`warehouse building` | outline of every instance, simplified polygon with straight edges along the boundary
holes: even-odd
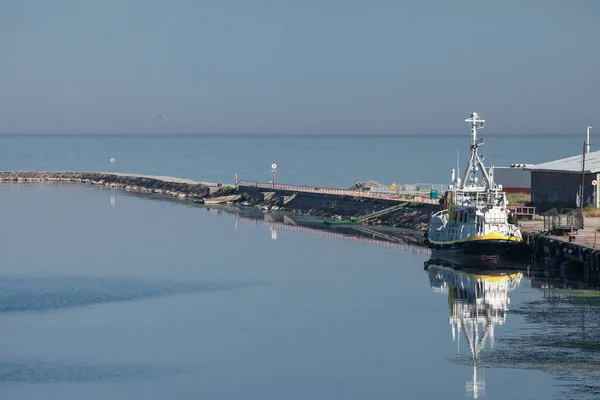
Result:
[[[507,193],[520,193],[531,194],[531,172],[528,168],[534,167],[532,164],[511,164],[510,167],[494,167],[494,182],[503,186],[503,190]]]
[[[535,165],[528,168],[531,173],[531,201],[536,204],[549,203],[557,203],[577,205],[580,196],[583,178],[583,205],[593,205],[596,209],[599,205],[598,184],[600,169],[600,151],[585,153],[585,170],[583,170],[583,155],[580,155]]]

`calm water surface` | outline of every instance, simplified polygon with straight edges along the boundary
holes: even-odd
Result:
[[[270,167],[273,162],[278,164],[277,182],[284,183],[346,188],[360,181],[375,180],[388,185],[414,183],[448,184],[451,177],[450,170],[457,165],[457,149],[460,153],[460,170],[464,169],[469,148],[469,132],[467,125],[463,135],[391,135],[387,136],[309,135],[0,135],[0,170],[85,171],[113,171],[178,177],[212,182],[233,183],[235,174],[246,180],[268,181],[272,179]],[[489,134],[484,130],[480,133],[487,141],[481,148],[486,165],[507,166],[513,163],[539,163],[580,154],[585,137],[572,135],[555,136],[533,135],[527,136]],[[115,165],[108,162],[112,156],[116,159]]]
[[[80,186],[2,184],[0,188],[0,201],[4,210],[0,249],[3,259],[0,275],[0,390],[3,399],[43,398],[48,399],[198,399],[324,399],[473,398],[473,360],[465,334],[452,341],[448,292],[439,289],[436,277],[423,269],[428,252],[408,246],[388,247],[366,240],[341,240],[332,234],[317,236],[299,228],[268,228],[269,224],[248,218],[173,201],[160,201],[119,191]],[[509,287],[510,306],[505,318],[493,323],[495,348],[489,334],[482,342],[475,386],[478,397],[492,399],[535,399],[564,398],[565,386],[552,372],[502,365],[502,338],[519,338],[537,328],[524,314],[509,311],[529,302],[543,301],[543,293],[523,277]]]

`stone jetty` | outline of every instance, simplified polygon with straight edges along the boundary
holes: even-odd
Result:
[[[151,176],[135,174],[128,174],[113,172],[31,172],[21,171],[19,172],[0,172],[0,182],[25,183],[74,183],[98,185],[110,188],[120,188],[128,191],[166,195],[179,198],[210,196],[233,187],[216,183],[199,182],[191,180],[178,178],[159,176]]]
[[[228,203],[237,207],[258,209],[262,211],[283,211],[290,215],[309,215],[337,220],[348,220],[359,221],[363,226],[408,228],[407,234],[415,244],[422,243],[422,233],[427,227],[431,215],[441,209],[442,205],[388,199],[312,193],[266,188],[256,188],[197,181],[172,177],[143,175],[114,172],[19,172],[0,172],[0,184],[80,184],[114,188],[146,195],[168,197],[180,201],[198,202],[207,204]],[[552,267],[574,271],[582,275],[585,281],[594,288],[600,286],[600,251],[598,247],[600,239],[600,219],[586,219],[586,228],[571,238],[554,236],[541,232],[540,221],[520,221],[526,241],[532,246],[534,262],[551,263]]]
[[[415,230],[425,230],[431,215],[441,209],[441,205],[363,197],[332,195],[325,193],[308,193],[289,190],[282,190],[241,187],[226,184],[203,182],[170,177],[141,175],[112,172],[45,172],[9,171],[0,173],[0,182],[9,183],[58,183],[98,185],[109,188],[117,188],[129,191],[157,195],[170,196],[177,199],[211,203],[210,199],[219,198],[230,198],[230,203],[245,207],[255,207],[265,211],[284,211],[292,213],[309,215],[340,220],[355,219],[366,225],[377,225],[407,228]]]

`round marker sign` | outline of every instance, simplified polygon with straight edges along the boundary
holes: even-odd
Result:
[[[271,166],[271,167],[273,170],[277,169],[277,164],[275,163],[274,162]]]
[[[592,182],[591,182],[593,186],[596,186],[598,184],[597,180],[592,180]]]
[[[114,163],[115,161],[114,157],[113,159],[112,157],[110,160],[111,163]]]

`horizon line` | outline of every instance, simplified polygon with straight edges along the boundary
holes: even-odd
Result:
[[[183,133],[179,132],[171,133],[146,132],[142,133],[60,133],[53,132],[49,133],[35,133],[31,132],[21,133],[14,133],[0,132],[0,136],[341,136],[359,136],[363,137],[368,136],[376,137],[381,136],[433,136],[462,136],[469,135],[469,132],[457,133],[306,133],[290,132],[286,133],[268,132],[257,132],[241,133],[237,132],[207,133],[203,132],[197,133]],[[565,132],[561,133],[555,132],[549,133],[513,132],[511,133],[489,133],[494,136],[500,135],[511,136],[574,136],[581,135],[586,136],[580,132]],[[489,136],[484,134],[482,136]]]

